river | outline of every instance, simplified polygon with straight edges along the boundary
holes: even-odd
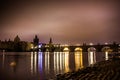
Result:
[[[99,61],[106,60],[108,59],[107,52],[106,54],[102,52],[96,52],[93,54],[94,53],[82,52],[0,52],[0,79],[3,80],[22,80],[42,80],[55,79],[55,76],[58,74],[62,74],[70,71],[75,70],[81,69],[87,66],[91,66],[95,63]]]

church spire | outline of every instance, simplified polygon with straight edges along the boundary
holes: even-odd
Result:
[[[33,40],[34,45],[37,46],[39,42],[39,39],[37,35],[35,35],[35,38]]]
[[[52,38],[50,36],[49,44],[52,44]]]

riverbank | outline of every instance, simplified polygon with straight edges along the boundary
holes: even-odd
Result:
[[[87,67],[77,71],[67,72],[69,73],[61,74],[57,75],[57,78],[55,79],[60,80],[120,80],[120,76],[119,78],[120,74],[120,59],[117,55],[117,58],[116,56],[106,61],[102,61],[97,63],[91,67]]]

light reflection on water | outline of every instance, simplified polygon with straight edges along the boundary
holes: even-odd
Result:
[[[49,67],[50,61],[49,62],[50,59],[50,53],[49,52],[45,52],[45,73],[48,74],[49,74],[49,70],[50,66]]]
[[[60,73],[62,74],[63,73],[68,72],[73,70],[77,70],[87,66],[89,66],[89,64],[93,64],[97,61],[103,60],[105,56],[105,53],[95,53],[79,52],[43,52],[24,52],[19,53],[13,52],[6,52],[5,55],[1,55],[4,53],[0,53],[0,65],[3,65],[1,66],[0,67],[0,71],[3,71],[0,73],[3,73],[3,76],[7,76],[9,80],[10,79],[25,80],[27,79],[32,80],[39,80],[55,78],[56,75]],[[15,62],[17,64],[12,66],[10,66],[11,62]],[[3,78],[6,79],[6,77]],[[0,78],[1,80],[1,76]]]
[[[80,69],[84,67],[83,64],[83,53],[81,52],[75,52],[75,69],[76,67],[75,71],[76,70]]]
[[[106,51],[105,54],[105,60],[108,60],[108,51]]]
[[[97,52],[92,51],[88,52],[88,60],[89,66],[95,64],[96,62],[96,53]]]
[[[64,57],[65,61],[64,65],[65,63],[65,72],[69,72],[70,71],[69,66],[69,52],[64,52],[65,58]]]

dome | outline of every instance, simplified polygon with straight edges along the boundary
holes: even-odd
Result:
[[[20,39],[18,35],[14,38],[14,42],[20,42]]]

